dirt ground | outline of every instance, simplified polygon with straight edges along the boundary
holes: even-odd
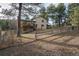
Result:
[[[0,56],[77,56],[78,55],[79,57],[79,33],[77,32],[68,32],[59,34],[54,35],[49,33],[43,33],[37,34],[37,40],[35,40],[35,34],[34,33],[22,34],[20,38],[18,38],[22,40],[22,44],[19,44],[18,46],[18,44],[14,46],[3,49],[0,49]]]

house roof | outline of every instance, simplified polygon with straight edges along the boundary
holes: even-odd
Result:
[[[36,21],[26,20],[22,20],[20,21],[30,22],[34,22]]]
[[[35,17],[30,20],[37,21],[35,19],[39,18],[43,18],[44,19],[43,17],[39,16],[37,17]]]

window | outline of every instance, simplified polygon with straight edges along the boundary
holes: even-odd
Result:
[[[41,21],[44,22],[44,20]]]
[[[45,25],[42,24],[41,26],[43,27]]]
[[[36,26],[37,28],[37,23]]]
[[[36,21],[33,22],[36,23]]]

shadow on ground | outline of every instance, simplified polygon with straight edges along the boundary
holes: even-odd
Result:
[[[61,56],[66,55],[64,56],[68,55],[72,55],[70,56],[75,55],[79,55],[79,45],[70,44],[66,43],[68,42],[75,39],[75,38],[79,36],[79,34],[76,32],[70,32],[66,33],[62,33],[53,35],[51,33],[50,36],[39,39],[39,38],[36,40],[34,40],[34,38],[23,37],[23,35],[21,38],[29,39],[33,40],[26,43],[21,43],[17,45],[7,47],[7,48],[0,49],[0,55],[16,55],[19,56],[17,55],[22,56],[26,55],[27,57],[27,55],[32,56],[39,56],[37,55],[42,56],[46,55],[48,56],[52,56],[55,55],[56,56],[63,55]],[[36,43],[39,42],[41,43],[42,41],[42,43],[56,45],[61,46],[63,47],[61,48],[62,47],[58,48],[51,50],[45,49],[49,47],[44,48],[44,46],[42,49],[42,44],[40,47],[39,43]],[[65,39],[67,40],[63,40],[63,42],[55,41],[56,40],[60,39],[65,36],[70,36],[72,37]],[[53,39],[53,37],[52,39],[48,41],[45,39],[52,37],[54,36],[59,36]],[[74,43],[76,43],[75,41]]]

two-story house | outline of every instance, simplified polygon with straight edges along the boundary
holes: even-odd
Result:
[[[45,18],[39,17],[37,17],[33,20],[35,21],[36,29],[42,30],[47,29],[47,20],[43,19]]]
[[[21,26],[22,32],[30,32],[36,30],[42,30],[47,29],[47,22],[44,18],[40,17],[36,17],[33,19],[28,21],[26,20],[21,20]]]

